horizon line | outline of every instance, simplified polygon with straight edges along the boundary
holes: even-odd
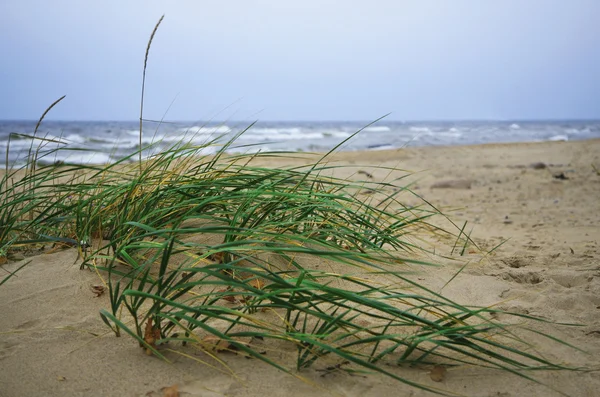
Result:
[[[400,123],[431,123],[454,122],[600,122],[600,118],[504,118],[500,119],[488,118],[458,118],[454,119],[432,118],[430,119],[383,119],[376,122],[377,124],[385,122]],[[308,119],[304,120],[284,119],[257,119],[253,121],[246,120],[162,120],[143,119],[144,122],[169,124],[180,123],[197,123],[214,125],[215,124],[240,123],[278,122],[283,123],[313,123],[317,122],[322,123],[373,123],[373,120],[331,119]],[[49,122],[131,122],[139,123],[139,119],[45,119],[42,121]],[[37,123],[40,119],[0,119],[0,122],[30,122]]]

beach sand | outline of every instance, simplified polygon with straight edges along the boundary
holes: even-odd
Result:
[[[502,244],[485,258],[469,251],[464,258],[471,261],[464,271],[441,291],[462,304],[493,305],[501,309],[543,317],[553,322],[576,323],[582,326],[561,326],[551,323],[534,323],[536,329],[549,333],[587,352],[581,352],[555,343],[547,358],[569,365],[590,367],[596,371],[540,371],[533,374],[541,381],[571,396],[597,396],[600,385],[600,177],[591,166],[600,167],[600,140],[589,141],[528,143],[457,147],[427,147],[385,151],[337,153],[332,159],[337,164],[356,165],[356,170],[339,171],[341,176],[353,178],[357,169],[371,173],[376,181],[395,176],[371,166],[394,167],[417,172],[408,179],[417,193],[444,212],[460,227],[466,221],[473,240],[485,251]],[[32,262],[0,288],[0,396],[297,396],[318,395],[373,396],[419,396],[432,395],[380,375],[351,375],[343,371],[320,372],[324,364],[298,373],[304,380],[283,373],[260,362],[231,354],[219,355],[234,370],[234,376],[183,357],[170,364],[144,354],[134,339],[127,336],[116,338],[101,320],[98,311],[110,304],[107,293],[97,298],[89,287],[99,281],[95,272],[78,270],[76,250],[71,249],[27,258]],[[553,396],[559,394],[543,386],[503,372],[471,367],[450,368],[442,382],[433,382],[428,371],[421,369],[395,368],[394,372],[412,380],[462,395],[477,396]],[[417,269],[419,281],[439,290],[465,262],[432,258],[445,266]],[[532,336],[533,345],[542,350],[548,340]],[[439,242],[438,253],[449,254],[452,245]],[[2,267],[7,270],[15,270],[23,262],[11,262]],[[285,160],[275,159],[268,163],[274,166],[285,164]],[[415,205],[417,198],[408,196],[406,200]]]

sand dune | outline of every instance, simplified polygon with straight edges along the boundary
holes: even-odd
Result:
[[[465,258],[472,261],[442,292],[463,304],[496,305],[501,309],[543,317],[552,322],[577,323],[581,326],[561,326],[551,323],[534,323],[533,327],[553,335],[587,352],[583,353],[565,346],[546,353],[550,359],[573,366],[587,366],[597,371],[537,373],[538,379],[571,396],[596,396],[600,384],[600,178],[590,164],[600,165],[600,140],[575,142],[554,142],[455,147],[436,147],[336,154],[332,161],[357,166],[353,169],[339,171],[342,177],[364,178],[368,172],[376,180],[404,175],[401,171],[390,174],[370,166],[396,167],[417,172],[409,178],[415,191],[444,212],[457,224],[467,223],[471,236],[484,251],[500,246],[482,261],[479,253],[467,252]],[[163,387],[176,386],[180,396],[301,396],[331,393],[344,396],[431,395],[379,375],[353,375],[339,371],[319,371],[319,367],[298,373],[296,378],[244,357],[226,354],[222,356],[236,376],[182,357],[169,364],[145,355],[131,337],[116,338],[99,318],[98,311],[109,304],[107,295],[96,297],[90,287],[97,282],[97,275],[74,264],[77,256],[74,249],[27,258],[32,262],[0,288],[0,396],[156,396],[169,395]],[[478,368],[458,367],[449,370],[442,382],[433,382],[427,370],[392,368],[406,378],[464,395],[481,396],[547,396],[560,395],[545,387],[505,373]],[[415,277],[438,291],[465,262],[438,259],[446,266],[439,268],[422,268]],[[452,244],[433,240],[439,253],[449,254]],[[543,350],[546,340],[541,337],[530,340],[535,347]],[[7,270],[15,270],[23,262],[11,262],[2,267]],[[276,159],[270,165],[280,165],[286,160]]]

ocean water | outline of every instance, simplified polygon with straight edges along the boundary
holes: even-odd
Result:
[[[338,149],[344,151],[393,149],[402,147],[440,145],[461,145],[516,142],[585,140],[600,137],[600,121],[476,121],[454,122],[400,122],[383,120],[371,125],[367,122],[257,122],[249,128],[248,123],[237,122],[217,123],[184,122],[166,123],[144,122],[142,147],[153,146],[142,153],[146,157],[179,144],[202,147],[201,153],[212,154],[239,133],[243,132],[227,150],[230,152],[283,151],[300,151],[321,152],[330,150],[357,131],[363,130]],[[9,164],[18,166],[23,164],[30,150],[39,151],[38,157],[42,163],[64,162],[75,163],[107,163],[119,160],[136,152],[139,147],[139,122],[105,121],[43,121],[36,135],[39,139],[31,139],[36,121],[0,121],[0,162],[5,165],[7,152]],[[138,157],[134,155],[130,161],[135,161]]]

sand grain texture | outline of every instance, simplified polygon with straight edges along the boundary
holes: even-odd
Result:
[[[548,354],[550,359],[572,365],[598,368],[600,353],[600,179],[590,164],[600,165],[600,140],[579,142],[556,142],[454,147],[437,147],[336,154],[335,160],[342,164],[356,164],[356,171],[344,170],[340,176],[361,179],[368,173],[376,180],[394,176],[368,166],[375,165],[391,166],[419,172],[408,179],[415,182],[415,191],[445,212],[458,224],[468,221],[474,240],[484,249],[488,250],[509,239],[483,262],[472,252],[465,257],[474,261],[442,291],[460,303],[482,305],[496,304],[502,309],[544,317],[552,321],[585,324],[580,327],[561,327],[551,324],[534,324],[535,328],[552,334],[589,352],[585,354],[560,346]],[[108,295],[96,297],[90,286],[99,283],[96,275],[73,264],[77,252],[67,251],[33,257],[31,263],[0,289],[0,396],[162,396],[166,387],[176,386],[180,396],[291,396],[324,395],[324,390],[344,396],[430,395],[379,375],[353,376],[337,370],[323,377],[319,365],[299,374],[318,386],[294,378],[256,361],[233,355],[222,356],[236,373],[236,378],[176,355],[172,366],[146,355],[131,337],[116,338],[99,318],[98,311],[108,305]],[[544,387],[498,371],[467,367],[450,369],[435,383],[427,370],[398,368],[392,370],[412,380],[470,396],[553,396],[558,394]],[[544,372],[537,374],[539,379],[572,396],[595,396],[600,388],[600,372]],[[447,260],[444,267],[421,269],[419,281],[439,290],[461,265]],[[469,188],[433,188],[444,181],[469,181]],[[533,337],[532,342],[542,349],[546,340]],[[9,270],[15,270],[22,262],[14,262],[3,266]],[[449,253],[449,247],[440,243],[439,252]],[[535,163],[544,163],[546,167],[529,167]],[[283,160],[274,161],[271,165],[281,165]]]

